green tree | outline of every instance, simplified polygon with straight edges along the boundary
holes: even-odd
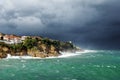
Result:
[[[51,40],[50,40],[47,38],[43,38],[41,41],[42,43],[48,45],[46,46],[50,46],[52,44]]]
[[[32,47],[37,46],[37,40],[36,39],[28,38],[24,40],[23,45],[27,47],[27,49],[31,49]]]

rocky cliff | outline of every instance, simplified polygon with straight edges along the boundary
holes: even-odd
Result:
[[[51,56],[57,56],[61,55],[60,51],[74,51],[78,49],[73,45],[73,44],[69,42],[65,42],[56,40],[48,39],[50,38],[45,38],[37,36],[28,36],[30,37],[26,37],[21,43],[15,44],[7,44],[3,42],[0,42],[0,58],[6,58],[7,56],[7,54],[11,54],[13,56],[26,56],[24,55],[28,56],[39,57],[43,58]]]

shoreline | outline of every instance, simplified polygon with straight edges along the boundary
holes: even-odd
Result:
[[[47,59],[60,58],[65,58],[74,56],[79,55],[81,55],[81,53],[65,53],[67,54],[62,54],[59,56],[55,56],[47,57],[43,58],[39,57],[25,56],[10,56],[12,55],[8,54],[8,57],[3,59]]]
[[[28,56],[28,55],[33,57],[37,57],[44,58],[50,57],[52,56],[57,57],[61,55],[60,51],[66,51],[71,53],[71,52],[75,53],[77,51],[85,51],[83,50],[79,47],[78,47],[75,45],[70,41],[64,41],[56,40],[44,37],[38,36],[20,36],[12,34],[5,34],[1,33],[0,44],[0,58],[7,58],[8,53],[9,54],[13,56],[19,56],[17,57],[21,56],[19,57],[24,56]],[[7,44],[6,42],[7,40]],[[9,42],[11,43],[8,43]]]
[[[70,57],[84,54],[84,53],[95,52],[95,50],[84,50],[86,51],[81,51],[73,53],[74,52],[61,52],[61,55],[59,56],[55,56],[47,57],[43,58],[39,57],[25,56],[12,56],[9,54],[7,54],[7,58],[3,58],[6,59],[48,59],[61,58],[66,58]]]

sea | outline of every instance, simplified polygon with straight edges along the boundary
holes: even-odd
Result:
[[[84,52],[70,53],[61,53],[64,55],[57,57],[52,57],[41,59],[43,58],[35,58],[24,56],[25,57],[11,56],[9,54],[9,57],[5,59],[1,59],[0,62],[0,80],[120,80],[120,51],[118,50],[85,50]]]

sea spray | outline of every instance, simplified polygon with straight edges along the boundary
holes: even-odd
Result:
[[[50,57],[42,58],[38,57],[26,56],[12,56],[9,54],[8,54],[6,59],[46,59],[59,58],[65,58],[75,56],[80,55],[84,53],[95,52],[95,50],[87,50],[83,51],[82,52],[80,51],[75,53],[69,52],[61,52],[62,55],[55,57],[54,56]]]

